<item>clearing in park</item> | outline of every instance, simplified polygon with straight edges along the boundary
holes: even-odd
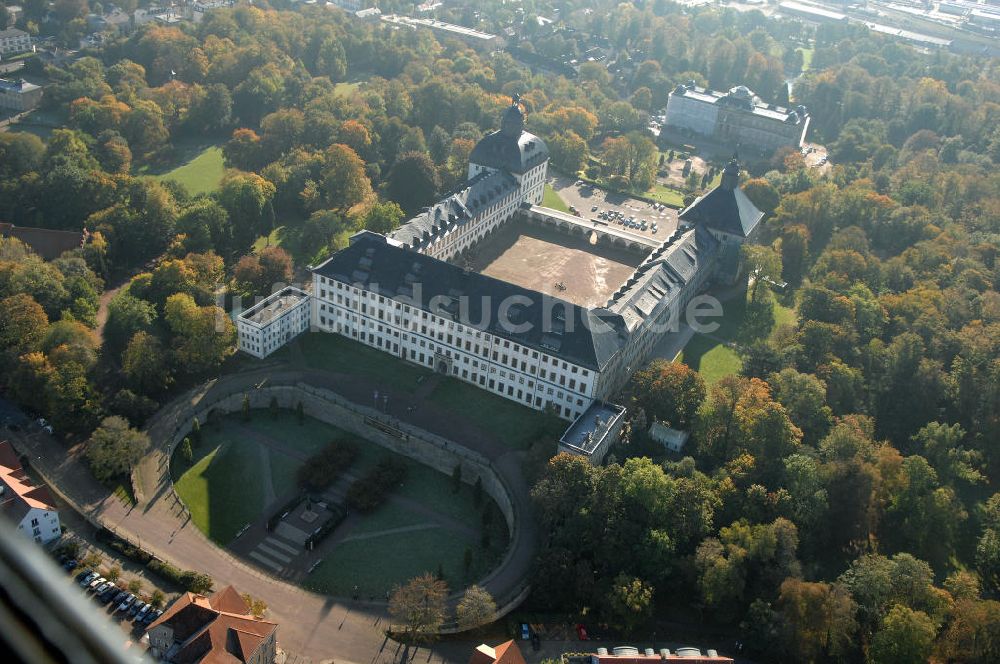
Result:
[[[293,411],[253,410],[248,421],[239,414],[220,416],[204,426],[190,466],[182,458],[179,445],[170,465],[177,493],[189,510],[194,524],[216,543],[226,547],[270,573],[316,591],[340,596],[359,595],[380,600],[395,585],[425,572],[442,573],[453,590],[464,587],[481,578],[501,560],[509,540],[505,521],[495,503],[485,494],[478,500],[474,488],[464,483],[456,493],[451,477],[307,415],[301,424]],[[268,534],[261,525],[299,493],[297,474],[308,458],[334,441],[349,441],[359,452],[350,467],[325,491],[311,493],[310,510],[324,518],[323,504],[329,504],[331,514],[346,502],[347,487],[385,459],[392,458],[406,466],[406,474],[400,485],[392,489],[386,502],[369,514],[351,513],[311,551],[295,539],[295,525],[307,532],[311,524],[293,523],[296,516],[307,509],[302,504]],[[239,534],[247,523],[260,526]],[[467,554],[472,564],[466,567]]]

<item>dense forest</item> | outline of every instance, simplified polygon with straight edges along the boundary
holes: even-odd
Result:
[[[484,54],[426,31],[398,30],[320,7],[265,3],[212,11],[199,24],[148,25],[62,66],[47,65],[46,111],[65,121],[45,139],[17,131],[0,132],[0,219],[20,225],[90,232],[90,243],[45,263],[16,241],[0,241],[0,344],[4,395],[49,416],[58,430],[86,437],[110,413],[140,425],[170,391],[214,372],[233,353],[234,331],[219,307],[219,293],[259,295],[363,228],[385,232],[462,180],[469,152],[514,93],[520,93],[530,128],[548,141],[555,166],[566,171],[594,168],[643,180],[651,141],[643,132],[649,112],[661,108],[674,84],[691,79],[718,89],[746,83],[767,101],[788,102],[787,77],[796,76],[791,99],[812,109],[811,139],[828,146],[832,169],[807,169],[798,151],[784,151],[746,163],[744,188],[767,216],[761,245],[748,252],[749,263],[790,286],[784,295],[753,288],[747,320],[768,319],[778,298],[796,309],[796,321],[767,336],[748,324],[741,343],[742,372],[709,385],[683,364],[655,363],[637,374],[628,389],[632,435],[604,468],[561,455],[540,472],[533,492],[545,538],[539,556],[532,605],[589,616],[628,633],[664,616],[725,625],[765,661],[992,662],[1000,659],[1000,272],[1000,63],[942,52],[924,54],[856,26],[813,28],[722,8],[684,9],[664,0],[642,3],[570,0],[555,3],[562,20],[541,39],[535,17],[553,8],[530,2],[447,10],[443,18],[496,31],[517,20],[524,48],[554,59],[578,56],[596,42],[614,52],[613,62],[583,64],[574,78],[532,69],[507,53]],[[221,143],[228,170],[217,191],[192,197],[181,185],[144,176],[145,169],[169,162],[186,141]],[[653,418],[694,432],[683,458],[670,458],[644,437]],[[55,35],[86,12],[86,2],[60,2],[61,13],[44,24],[28,2],[24,18]],[[281,226],[282,247],[253,252],[254,242]],[[124,284],[107,303],[106,321],[97,313],[106,284]]]

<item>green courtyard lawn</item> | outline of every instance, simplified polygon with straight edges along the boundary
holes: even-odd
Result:
[[[264,516],[267,481],[279,500],[296,490],[296,477],[304,454],[310,454],[336,439],[349,439],[357,446],[358,456],[348,471],[348,478],[359,477],[383,459],[392,456],[407,465],[407,476],[392,495],[398,497],[359,519],[303,585],[321,592],[348,596],[357,584],[361,593],[384,596],[385,591],[421,572],[442,570],[455,589],[483,576],[502,558],[509,538],[500,510],[486,495],[477,507],[472,486],[464,483],[456,494],[450,476],[309,416],[301,426],[294,411],[280,410],[276,418],[268,409],[252,410],[249,423],[238,414],[229,414],[202,427],[202,442],[194,448],[194,461],[187,468],[176,451],[170,467],[177,493],[188,508],[195,526],[220,545],[228,545],[243,526]],[[245,432],[247,428],[294,450],[294,455],[254,439]],[[490,511],[489,547],[482,548],[481,533],[484,509]],[[473,551],[473,564],[467,577],[464,571],[465,549]],[[270,465],[270,477],[266,477],[262,460],[266,454]],[[418,524],[422,529],[398,531]]]
[[[541,206],[557,210],[568,214],[570,211],[568,206],[550,184],[546,183],[544,186],[544,191]]]
[[[215,542],[226,546],[243,526],[257,518],[264,509],[263,473],[259,446],[230,435],[224,429],[220,432],[207,431],[204,427],[202,441],[195,451],[195,460],[192,466],[175,479],[175,489],[189,511],[194,524]]]
[[[535,440],[548,435],[557,439],[565,428],[565,423],[555,417],[519,404],[457,379],[448,377],[443,379],[430,396],[430,400],[438,406],[470,419],[483,430],[501,435],[505,443],[514,449],[527,450]]]

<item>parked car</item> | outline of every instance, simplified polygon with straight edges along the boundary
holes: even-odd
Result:
[[[98,577],[92,580],[89,584],[89,589],[96,589],[100,585],[108,581],[103,577],[98,576]]]
[[[108,584],[104,592],[100,593],[99,597],[99,601],[104,604],[108,604],[116,598],[120,594],[120,590],[113,584]]]
[[[145,617],[152,609],[151,604],[145,603],[135,614],[135,622],[140,624]]]
[[[136,596],[130,593],[127,593],[126,596],[116,608],[115,612],[124,612],[128,610],[137,599]]]
[[[158,609],[151,609],[146,615],[143,619],[143,624],[147,625],[153,622],[163,614],[163,611]]]
[[[78,574],[77,581],[80,586],[85,588],[89,586],[91,582],[99,577],[99,575],[96,571],[86,570]]]
[[[110,582],[105,581],[94,588],[94,597],[100,598],[110,589],[114,588],[114,584]]]
[[[119,590],[113,597],[110,603],[115,606],[119,604],[127,597],[129,593],[127,591]]]
[[[63,569],[67,571],[67,572],[71,572],[78,567],[79,563],[76,559],[67,559],[63,564]]]
[[[144,603],[140,598],[128,609],[128,616],[133,619],[144,607],[148,607],[148,604]]]

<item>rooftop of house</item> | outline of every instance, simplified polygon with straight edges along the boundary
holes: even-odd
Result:
[[[19,523],[30,510],[35,508],[47,511],[56,511],[55,502],[47,487],[34,485],[22,466],[15,452],[9,442],[0,440],[0,483],[4,487],[0,496],[0,510],[4,513],[15,523]]]
[[[699,648],[691,647],[681,647],[674,650],[663,648],[657,651],[651,648],[647,648],[641,651],[637,648],[632,646],[620,646],[612,649],[609,653],[607,648],[598,648],[596,654],[580,655],[569,655],[564,657],[565,664],[654,664],[661,661],[698,662],[705,664],[734,664],[733,658],[720,655],[713,649],[708,649],[703,653]]]
[[[469,664],[525,664],[525,661],[515,641],[509,640],[494,647],[484,644],[477,647],[469,660]]]
[[[762,117],[792,124],[799,124],[809,115],[806,106],[798,105],[793,109],[763,102],[755,93],[745,86],[741,85],[736,86],[725,92],[697,86],[693,80],[677,85],[671,93],[671,96],[682,96],[722,107],[738,109]]]
[[[42,258],[46,260],[52,260],[58,257],[63,253],[81,246],[86,240],[89,235],[85,232],[81,233],[77,232],[29,227],[21,227],[8,223],[0,223],[0,237],[10,237],[15,238],[23,242]]]
[[[299,304],[304,300],[308,300],[309,294],[297,288],[287,287],[266,298],[252,307],[240,313],[239,318],[263,326],[268,324]]]
[[[181,596],[158,618],[147,629],[147,633],[164,624],[172,629],[175,648],[171,649],[170,660],[177,663],[190,664],[242,664],[249,661],[262,644],[277,630],[277,624],[254,618],[247,604],[231,584],[208,597],[188,592]]]
[[[29,91],[40,89],[41,86],[31,83],[22,78],[15,81],[14,80],[0,79],[0,90],[10,92],[18,93],[31,92]]]
[[[620,316],[605,309],[588,309],[569,302],[478,273],[389,243],[387,237],[363,230],[352,237],[350,246],[338,252],[312,270],[315,274],[377,292],[383,296],[479,330],[593,370],[601,370],[621,348],[624,338],[624,326]]]
[[[592,454],[608,433],[625,412],[624,407],[595,400],[570,426],[562,436],[560,443],[579,450],[587,454]]]

